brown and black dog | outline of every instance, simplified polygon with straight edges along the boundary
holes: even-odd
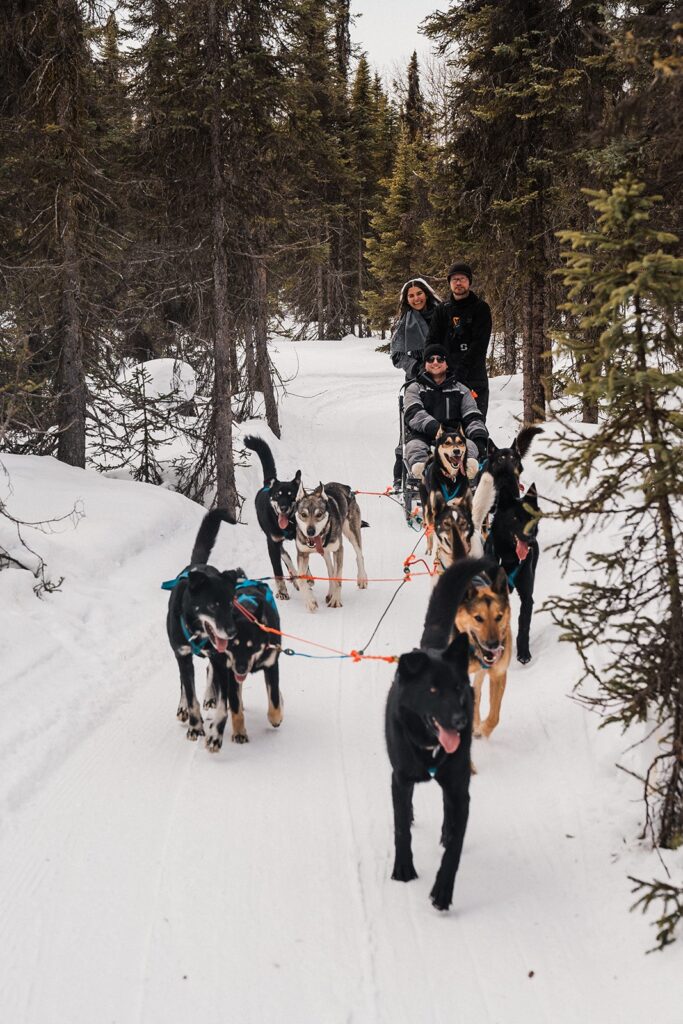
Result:
[[[507,577],[503,569],[499,567],[479,574],[472,579],[455,616],[455,625],[457,630],[468,635],[470,646],[469,672],[474,690],[473,734],[478,737],[488,737],[498,724],[512,650],[511,615]],[[482,685],[486,674],[489,678],[489,712],[485,721],[481,721],[480,709]]]
[[[483,548],[474,542],[471,517],[472,499],[468,475],[467,443],[461,429],[440,427],[436,437],[434,453],[426,465],[420,491],[424,522],[427,532],[427,553],[431,556],[436,538],[436,562],[442,571],[459,558],[471,553],[475,557],[483,556]]]

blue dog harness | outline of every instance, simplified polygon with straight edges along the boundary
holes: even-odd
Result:
[[[244,607],[248,603],[258,606],[259,598],[253,594],[239,593],[246,588],[253,587],[262,593],[263,598],[277,610],[276,604],[272,591],[265,581],[246,578],[237,583],[235,590],[235,601]],[[207,636],[198,638],[191,632],[182,613],[179,618],[181,628],[185,639],[195,656],[206,657],[205,648],[210,642]],[[171,591],[189,577],[190,569],[186,569],[172,580],[163,581],[160,586],[162,590]]]

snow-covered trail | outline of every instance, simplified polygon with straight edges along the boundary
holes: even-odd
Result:
[[[88,569],[36,606],[35,642],[14,655],[2,677],[7,710],[0,728],[3,824],[0,840],[0,1013],[14,1024],[183,1024],[196,1021],[259,1024],[445,1024],[464,1019],[475,1024],[573,1024],[580,1019],[628,1024],[647,1016],[664,1024],[681,1023],[677,956],[643,957],[649,938],[640,920],[628,914],[628,869],[643,870],[625,844],[637,831],[638,805],[627,818],[625,790],[595,719],[569,700],[574,662],[546,616],[537,613],[532,626],[532,665],[511,669],[500,726],[490,741],[476,744],[470,823],[451,912],[439,915],[427,900],[439,860],[440,790],[431,784],[416,790],[415,859],[420,878],[408,886],[391,881],[392,831],[389,769],[383,743],[383,706],[393,669],[386,663],[282,657],[280,666],[286,718],[277,732],[268,725],[262,677],[246,683],[247,746],[229,744],[215,757],[188,741],[174,718],[179,682],[164,630],[166,597],[157,586],[185,565],[202,510],[168,492],[88,475],[89,517],[81,526]],[[382,490],[391,479],[399,376],[371,342],[281,343],[276,358],[284,376],[300,367],[282,408],[283,438],[273,449],[282,479],[301,467],[307,485],[336,478],[361,490]],[[307,613],[299,594],[281,605],[284,631],[347,651],[365,644],[397,584],[375,583],[365,593],[345,582],[342,608]],[[400,577],[403,560],[417,540],[391,500],[359,495],[368,576]],[[255,521],[252,498],[262,479],[258,463],[241,476],[247,525],[223,529],[213,557],[217,565],[241,565],[254,576],[271,572],[264,540]],[[400,653],[418,641],[431,585],[424,577],[404,585],[368,653]],[[501,445],[513,437],[519,406],[517,382],[494,382],[490,429]],[[541,563],[538,602],[561,584],[548,556]],[[527,476],[549,495],[555,484],[529,460]],[[20,595],[12,635],[32,636],[20,614]],[[355,575],[354,554],[347,545],[344,576]],[[323,574],[323,560],[312,556],[311,571]],[[557,527],[544,526],[543,540],[550,543]],[[291,640],[300,653],[315,650]]]

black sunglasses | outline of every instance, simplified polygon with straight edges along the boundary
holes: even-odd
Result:
[[[441,362],[446,362],[446,360],[443,356],[435,355],[426,359],[424,363]]]

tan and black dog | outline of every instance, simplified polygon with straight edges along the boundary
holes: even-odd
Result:
[[[329,577],[329,588],[325,600],[329,607],[341,607],[341,581],[343,566],[343,536],[349,540],[356,554],[357,566],[357,584],[360,589],[367,588],[367,576],[364,563],[360,528],[369,525],[362,520],[359,506],[350,487],[336,482],[324,484],[320,483],[312,492],[307,492],[301,484],[295,508],[296,544],[298,555],[298,573],[301,583],[308,587],[307,607],[309,611],[315,611],[318,605],[313,593],[313,581],[303,579],[309,572],[309,558],[314,551],[323,556]]]
[[[511,614],[507,578],[504,570],[499,567],[488,572],[483,572],[473,578],[455,615],[455,624],[457,631],[468,634],[470,646],[469,671],[474,691],[474,708],[473,729],[474,735],[488,737],[498,724],[512,650]],[[480,713],[481,695],[484,678],[487,673],[489,678],[489,711],[486,720],[482,722]]]
[[[477,468],[476,460],[467,458],[467,442],[461,430],[454,428],[440,428],[436,438],[434,454],[426,466],[420,489],[424,520],[427,531],[427,553],[431,555],[436,541],[435,564],[443,571],[459,558],[469,555],[478,558],[483,556],[483,545],[478,532],[474,528],[472,520],[472,497],[469,480],[476,474]]]

